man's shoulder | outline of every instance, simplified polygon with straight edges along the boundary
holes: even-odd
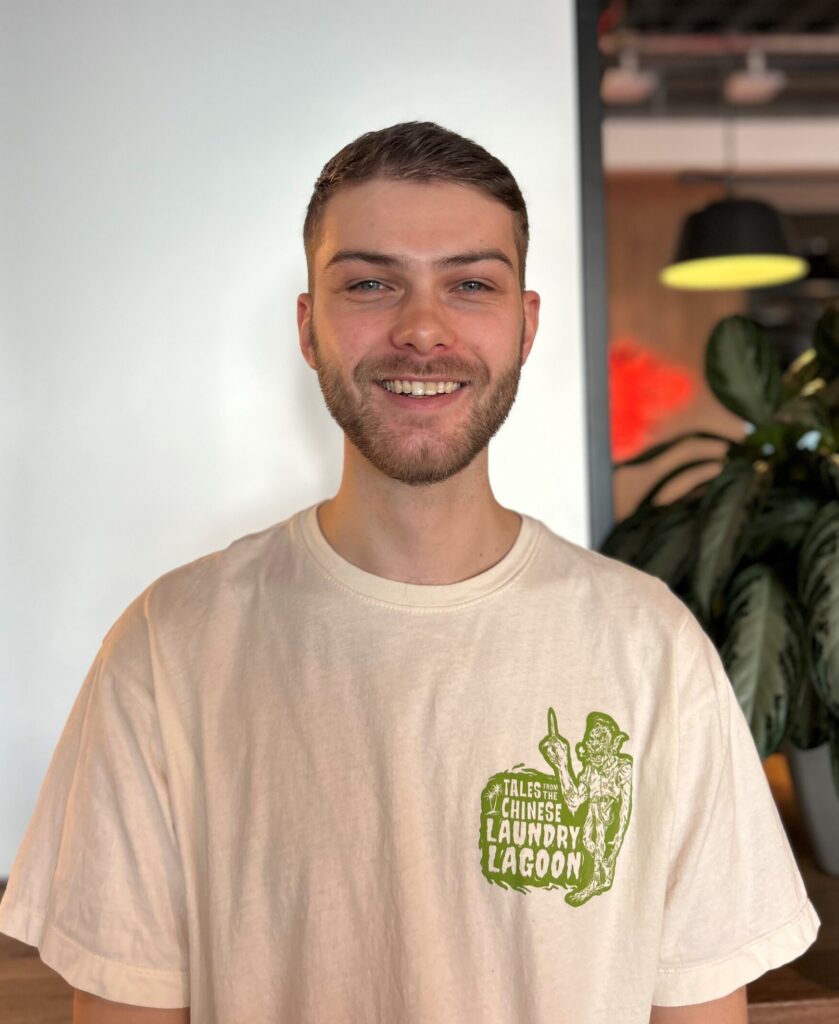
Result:
[[[238,583],[249,581],[252,577],[283,558],[288,544],[290,528],[295,516],[261,530],[243,535],[230,542],[227,546],[216,550],[169,570],[154,581],[148,589],[160,597],[172,594],[184,595],[216,586],[234,586]]]
[[[290,537],[296,515],[263,529],[238,537],[226,546],[179,565],[156,578],[132,601],[106,634],[105,643],[126,642],[129,635],[148,631],[149,627],[178,630],[186,640],[192,628],[196,628],[216,611],[224,612],[239,603],[247,602],[248,597],[270,579],[282,579],[292,544]]]

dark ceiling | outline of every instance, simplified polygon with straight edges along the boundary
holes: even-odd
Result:
[[[835,0],[805,0],[795,3],[790,0],[753,0],[739,3],[721,0],[631,0],[622,4],[605,4],[600,6],[622,20],[622,26],[642,32],[682,34],[712,34],[736,32],[789,34],[835,32],[839,31],[839,3]]]
[[[839,0],[754,0],[732,4],[719,0],[614,0],[601,3],[599,30],[603,68],[617,65],[621,52],[633,51],[641,68],[657,72],[661,84],[647,101],[627,107],[611,105],[606,112],[618,116],[705,116],[717,114],[728,105],[721,89],[727,73],[744,68],[748,52],[763,53],[768,68],[786,72],[787,85],[772,102],[747,108],[748,116],[839,116]]]

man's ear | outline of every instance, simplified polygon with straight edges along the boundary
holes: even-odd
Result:
[[[300,349],[306,362],[311,368],[316,369],[316,362],[312,344],[311,320],[313,309],[313,296],[309,293],[301,293],[297,300],[297,319]]]
[[[539,323],[540,295],[534,291],[524,291],[522,295],[523,305],[524,325],[522,349],[522,365],[526,362],[534,342]]]

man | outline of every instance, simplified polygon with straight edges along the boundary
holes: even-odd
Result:
[[[411,122],[362,136],[328,162],[315,188],[304,227],[310,285],[297,304],[301,348],[346,439],[343,477],[336,497],[158,579],[132,603],[106,636],[60,741],[0,914],[1,927],[31,944],[77,989],[76,1022],[416,1022],[420,1024],[745,1022],[745,983],[800,953],[813,941],[819,923],[804,891],[747,728],[714,651],[691,616],[660,582],[562,540],[537,521],[498,504],[488,483],[487,444],[509,411],[538,327],[539,296],[524,287],[528,226],[524,200],[508,169],[481,147],[433,124]],[[581,736],[576,773],[560,730]]]

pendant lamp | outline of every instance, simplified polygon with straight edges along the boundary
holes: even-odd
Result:
[[[673,262],[659,273],[659,282],[668,287],[691,290],[717,290],[763,288],[790,282],[805,277],[810,269],[807,261],[793,254],[777,210],[765,202],[732,195],[737,163],[737,136],[731,111],[723,108],[721,119],[725,197],[686,217]],[[719,68],[721,75],[724,69],[722,62]],[[720,88],[721,101],[725,91]]]
[[[697,290],[750,289],[782,284],[805,277],[810,269],[807,261],[792,254],[778,212],[769,204],[757,200],[728,196],[688,216],[683,226],[674,261],[660,272],[659,279],[662,284],[672,288]]]

